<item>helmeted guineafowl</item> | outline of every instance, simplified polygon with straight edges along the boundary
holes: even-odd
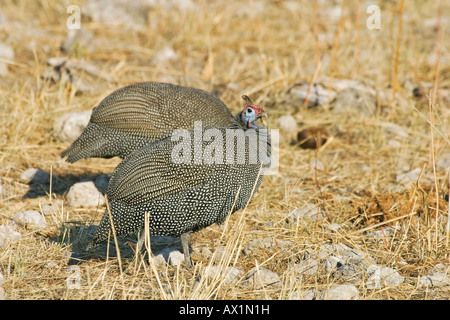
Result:
[[[226,105],[214,95],[203,90],[166,83],[150,82],[144,82],[127,86],[117,90],[106,97],[93,111],[89,123],[80,136],[74,141],[70,147],[61,153],[61,157],[67,157],[67,161],[72,163],[84,158],[92,157],[109,158],[116,156],[124,158],[150,141],[154,141],[169,135],[173,129],[192,129],[194,121],[202,121],[204,126],[226,127],[230,124],[232,115]]]
[[[131,154],[116,168],[110,180],[107,193],[111,215],[117,235],[127,235],[136,233],[144,227],[145,213],[149,213],[150,235],[162,235],[181,236],[186,266],[191,267],[188,239],[190,233],[204,228],[214,223],[222,223],[229,214],[245,207],[260,185],[264,172],[270,163],[270,136],[266,128],[257,126],[255,122],[265,114],[263,108],[252,104],[249,98],[245,96],[248,103],[242,111],[234,117],[230,125],[225,128],[195,128],[191,130],[176,130],[171,136],[147,145]],[[111,228],[109,213],[106,211],[87,249],[91,249],[107,239]]]

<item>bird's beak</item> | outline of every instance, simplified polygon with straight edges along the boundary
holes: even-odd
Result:
[[[258,117],[256,118],[260,120],[263,125],[265,125],[263,118],[268,118],[267,114],[263,111],[262,111]]]

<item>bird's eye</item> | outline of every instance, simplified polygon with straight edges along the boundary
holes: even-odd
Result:
[[[252,113],[253,109],[251,108],[247,108],[247,113]]]

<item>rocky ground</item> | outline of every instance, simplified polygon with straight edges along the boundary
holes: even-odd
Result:
[[[181,0],[163,1],[82,0],[72,3],[80,8],[82,29],[68,30],[68,4],[63,1],[46,2],[6,1],[0,12],[0,299],[340,299],[446,299],[450,298],[449,197],[450,142],[449,138],[450,62],[441,26],[448,24],[449,6],[444,2],[439,10],[437,2],[410,3],[403,9],[392,3],[382,4],[382,30],[367,29],[366,1],[266,1],[210,3]],[[240,108],[240,95],[248,94],[269,113],[269,128],[279,130],[279,170],[266,178],[248,208],[233,215],[221,226],[212,226],[193,235],[192,243],[194,270],[185,270],[179,239],[168,237],[151,238],[152,256],[133,254],[135,237],[113,240],[89,253],[83,250],[106,208],[105,194],[109,178],[120,159],[86,159],[70,165],[58,156],[84,129],[94,106],[115,89],[138,81],[163,81],[196,87],[216,93],[234,112]],[[399,13],[403,18],[399,36]]]

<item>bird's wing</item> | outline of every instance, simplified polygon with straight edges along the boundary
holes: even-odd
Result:
[[[192,128],[194,119],[202,121],[204,125],[227,126],[230,120],[231,114],[227,107],[220,99],[209,93],[201,90],[164,83],[150,82],[144,82],[131,85],[118,90],[106,97],[93,111],[91,118],[91,122],[110,128],[150,138],[160,138],[170,133],[173,129],[182,128],[188,129]]]
[[[172,161],[171,156],[172,149],[170,139],[163,139],[147,146],[133,153],[120,164],[112,175],[108,188],[108,196],[109,200],[121,201],[130,205],[136,205],[160,199],[171,196],[207,183],[209,177],[217,171],[217,166],[206,165],[206,166],[190,164],[177,164]]]

